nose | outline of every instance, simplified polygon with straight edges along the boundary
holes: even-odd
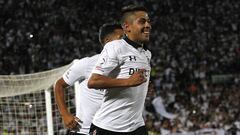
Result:
[[[151,28],[151,23],[147,21],[145,23],[145,27],[151,29],[152,27]]]

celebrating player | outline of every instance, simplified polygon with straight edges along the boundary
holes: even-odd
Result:
[[[145,46],[149,40],[151,27],[149,17],[146,9],[141,6],[131,5],[123,8],[123,13],[121,21],[125,35],[123,39],[113,41],[106,44],[100,55],[97,63],[88,82],[89,88],[106,89],[104,95],[103,102],[100,108],[97,112],[94,117],[92,126],[94,130],[91,129],[91,134],[104,135],[148,135],[142,115],[145,100],[148,88],[151,67],[150,66],[151,53]]]

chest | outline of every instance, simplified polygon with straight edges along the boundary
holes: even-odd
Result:
[[[126,51],[122,54],[120,60],[121,58],[121,61],[122,65],[128,67],[145,68],[150,68],[150,61],[151,57],[149,52],[142,49],[128,49],[131,51]]]
[[[124,73],[128,75],[132,75],[132,74],[140,69],[145,69],[146,71],[146,75],[149,76],[151,68],[150,65],[151,54],[149,52],[142,49],[128,49],[131,51],[126,51],[121,55],[120,60],[121,58],[120,70]]]

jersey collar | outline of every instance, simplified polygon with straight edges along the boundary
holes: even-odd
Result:
[[[146,52],[147,48],[145,44],[142,45],[129,39],[125,34],[123,37],[123,38],[127,43],[131,45],[135,48],[137,49],[142,47]]]

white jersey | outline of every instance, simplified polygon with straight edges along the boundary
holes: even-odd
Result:
[[[137,48],[138,45],[134,42],[126,38],[110,42],[105,45],[103,50],[100,55],[97,63],[95,68],[92,73],[94,73],[112,77],[117,78],[128,78],[135,72],[140,69],[146,69],[146,74],[147,82],[135,87],[121,88],[116,88],[106,89],[103,99],[103,102],[100,108],[95,115],[93,120],[93,124],[99,127],[110,131],[119,132],[130,132],[135,130],[140,127],[145,125],[142,115],[145,99],[147,93],[150,73],[151,68],[150,66],[151,52],[142,48]]]
[[[76,116],[82,120],[83,122],[81,126],[83,127],[78,131],[78,133],[85,134],[89,134],[89,131],[92,120],[96,112],[100,107],[103,97],[103,91],[88,88],[87,84],[89,76],[94,67],[99,56],[100,55],[95,55],[91,57],[87,57],[79,60],[74,60],[73,65],[63,74],[63,78],[65,82],[69,85],[73,85],[74,83],[78,83],[78,84],[75,91],[76,105]]]

